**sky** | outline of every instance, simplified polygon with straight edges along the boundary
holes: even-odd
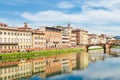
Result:
[[[22,26],[24,22],[28,22],[31,27],[34,28],[38,28],[41,26],[56,26],[60,25],[63,26],[67,26],[68,23],[70,23],[72,27],[77,28],[84,29],[88,31],[90,33],[100,34],[115,35],[120,35],[120,0],[0,0],[0,22],[5,23],[12,26]]]

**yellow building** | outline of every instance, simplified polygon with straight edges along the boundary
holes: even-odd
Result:
[[[28,24],[26,23],[25,22],[24,27],[17,27],[19,28],[15,27],[17,28],[13,27],[10,27],[5,24],[3,25],[4,24],[0,24],[0,50],[4,52],[20,51],[22,51],[26,49],[27,48],[32,48],[32,29],[28,27]]]
[[[61,33],[61,29],[56,28],[52,27],[42,27],[39,29],[45,32],[46,42],[46,48],[61,48],[62,38]]]
[[[41,31],[39,29],[33,30],[32,36],[33,48],[35,48],[39,50],[39,49],[43,49],[47,46],[46,45],[45,32]]]
[[[84,45],[88,44],[88,32],[84,30],[80,29],[76,29],[72,31],[75,33],[76,33],[76,41],[77,45]]]

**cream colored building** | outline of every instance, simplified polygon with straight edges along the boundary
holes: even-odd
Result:
[[[76,44],[79,45],[84,45],[88,44],[88,32],[84,30],[80,29],[74,29],[75,30],[73,30],[75,34],[76,32]]]
[[[95,34],[88,34],[88,40],[89,44],[99,44],[99,36]]]
[[[16,49],[23,50],[27,48],[32,48],[32,29],[28,27],[28,24],[26,23],[25,22],[24,27],[17,27],[19,28],[15,27],[17,28],[13,27],[10,27],[4,24],[5,25],[0,24],[0,49],[3,50],[8,51],[6,50],[10,51],[8,50],[14,51],[18,50]]]
[[[73,29],[70,25],[69,23],[68,26],[63,28],[62,31],[62,46],[65,47],[63,46],[68,47],[76,46],[76,34],[72,31]]]
[[[32,36],[33,48],[45,48],[46,47],[46,43],[45,32],[41,31],[38,29],[34,30],[33,31]]]
[[[68,27],[64,27],[62,30],[62,47],[70,47],[71,46],[70,42],[71,32],[71,28]]]
[[[71,31],[70,42],[71,46],[74,47],[76,46],[76,35],[74,31]]]

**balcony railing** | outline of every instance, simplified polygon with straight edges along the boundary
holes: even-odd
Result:
[[[18,45],[18,43],[16,42],[8,42],[2,43],[4,42],[1,43],[0,41],[0,45]]]

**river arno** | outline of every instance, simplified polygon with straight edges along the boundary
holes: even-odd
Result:
[[[0,70],[0,80],[13,80],[11,79],[18,80],[120,80],[120,57],[115,57],[108,55],[103,54],[103,50],[102,49],[100,50],[90,50],[89,53],[85,52],[77,53],[73,53],[59,56],[55,56],[51,57],[37,59],[31,60],[21,60],[18,64],[18,65],[9,66],[5,67],[1,67]],[[120,49],[113,49],[112,48],[111,53],[115,53],[119,54],[120,53]]]

